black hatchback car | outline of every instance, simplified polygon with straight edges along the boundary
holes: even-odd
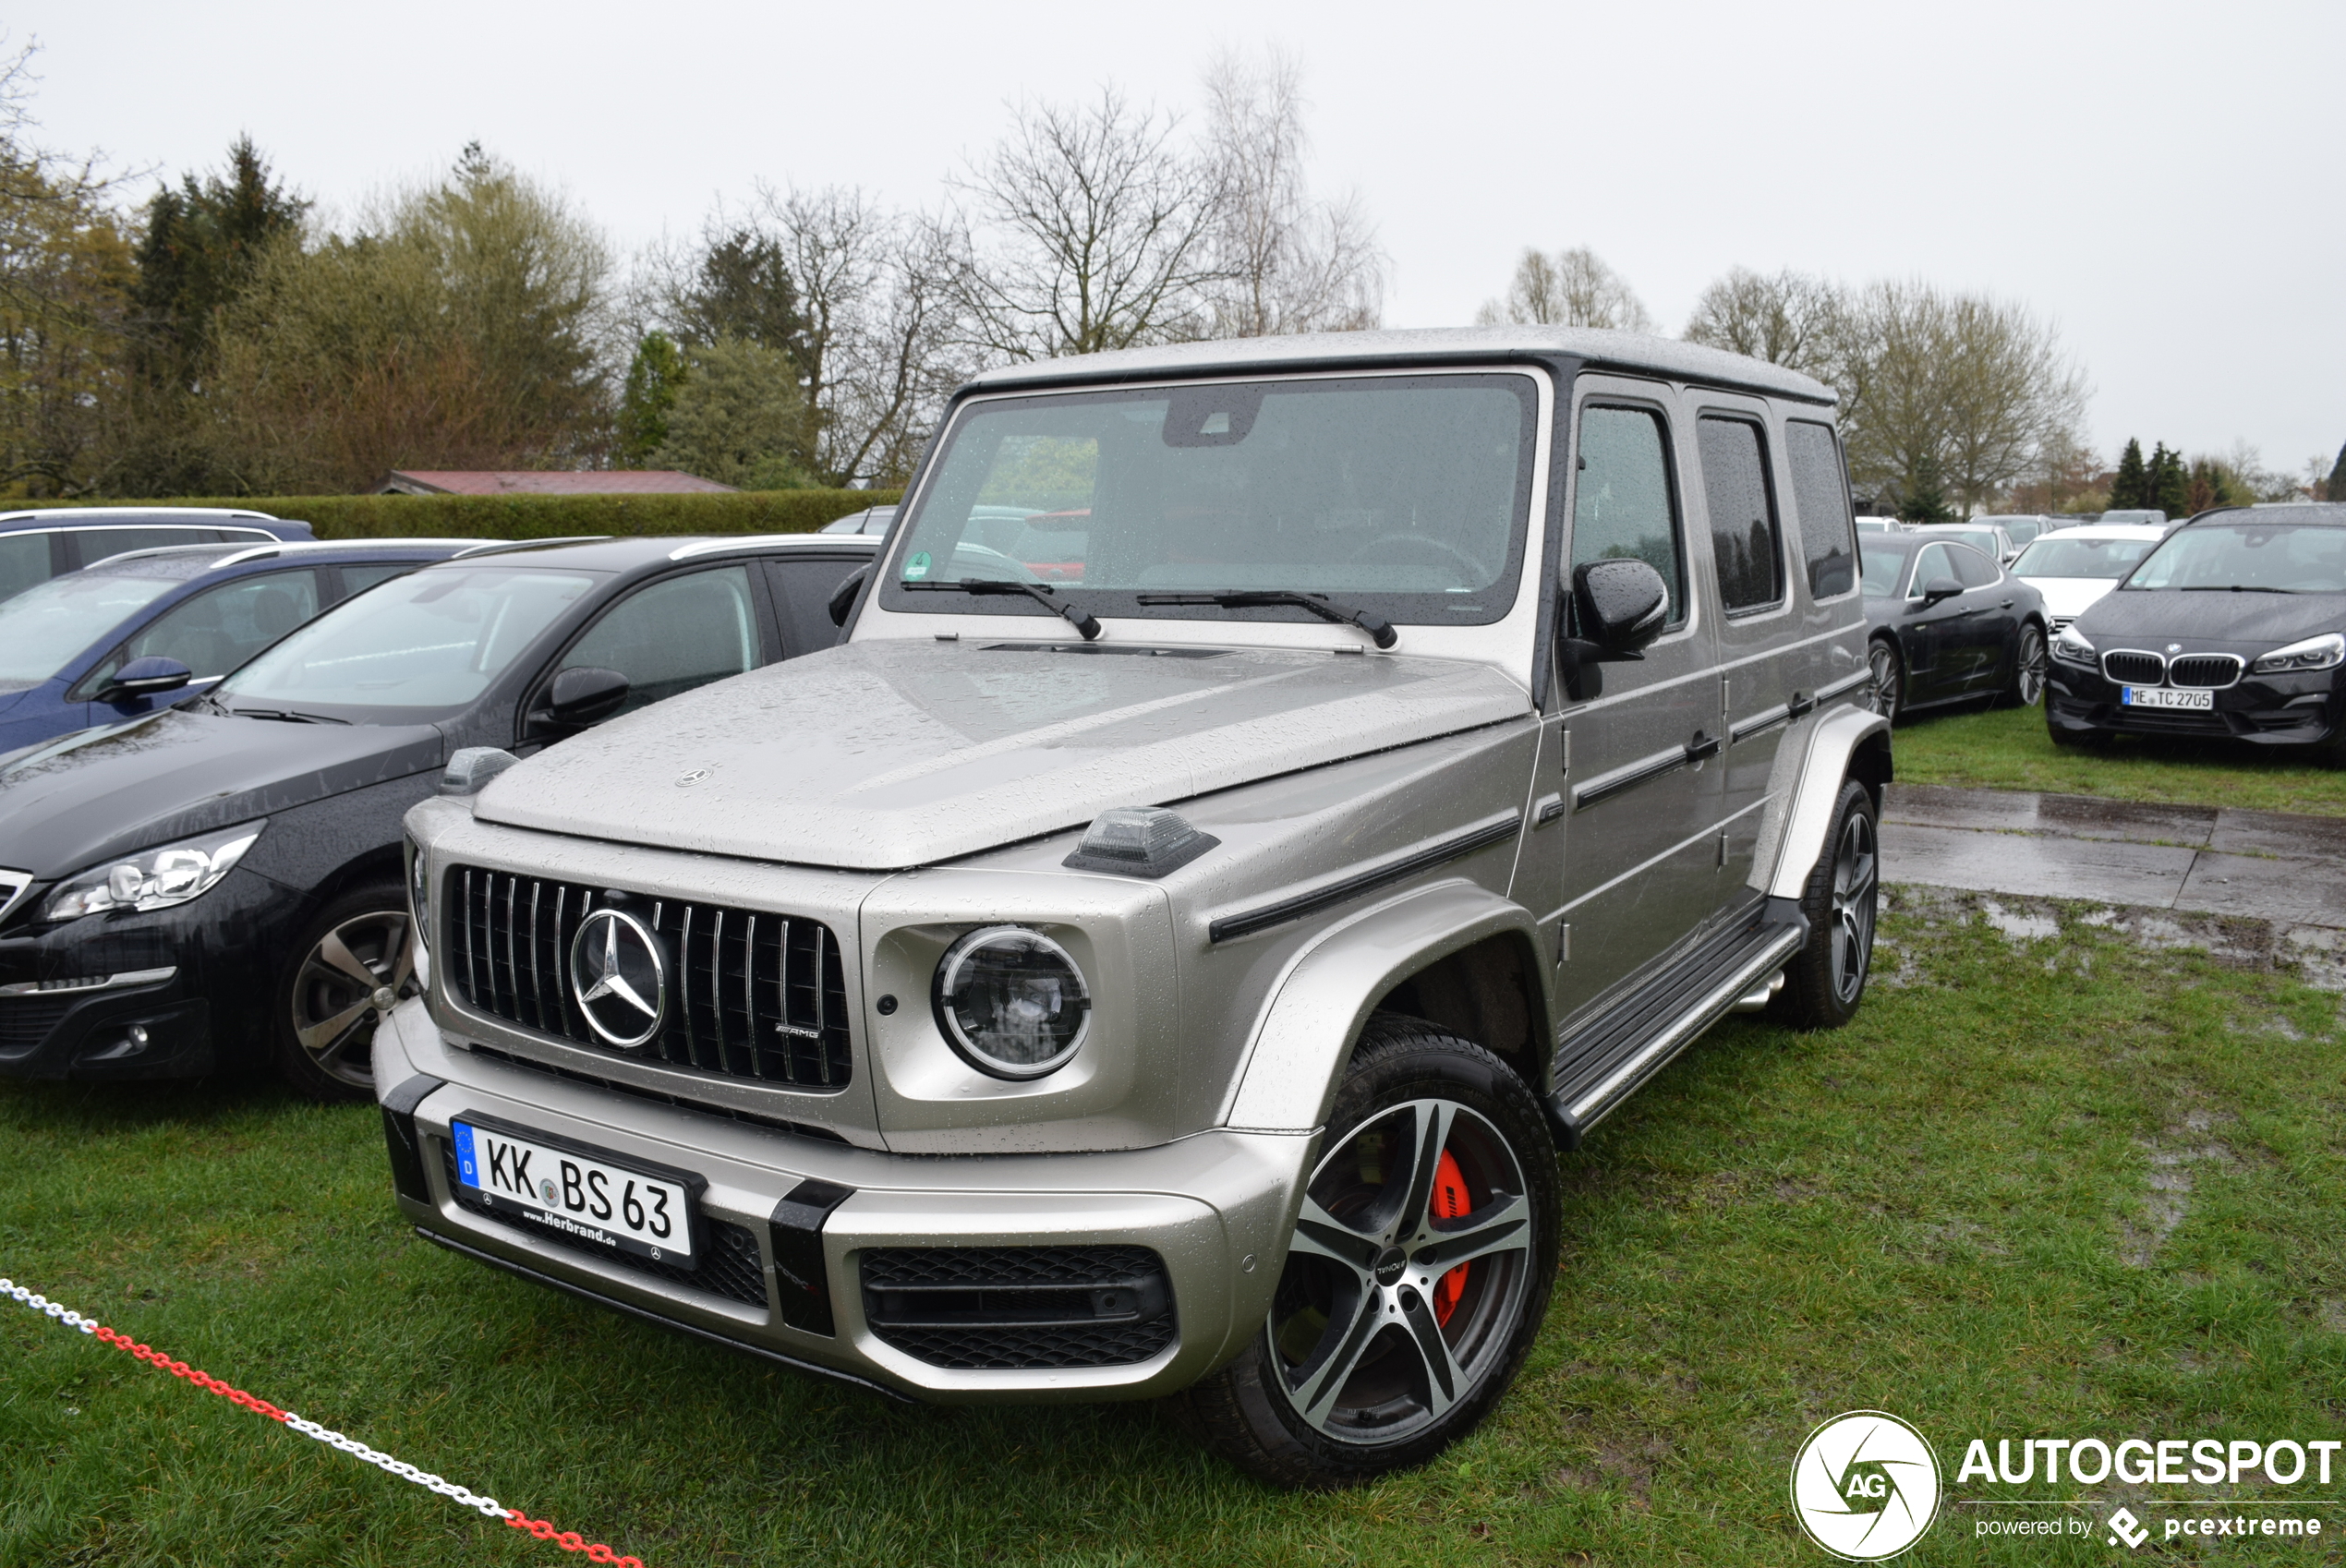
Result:
[[[1868,651],[1875,711],[1893,719],[1907,712],[1984,697],[2033,706],[2043,695],[2047,676],[2047,620],[2041,595],[1985,553],[1963,542],[1922,533],[1865,534],[1859,539],[1864,601],[1869,623]]]
[[[2305,748],[2331,761],[2346,762],[2346,504],[2286,503],[2225,509],[2199,514],[2170,535],[2113,590],[2088,608],[2056,638],[2047,720],[2051,740],[2065,745],[2100,745],[2118,733],[2229,739],[2267,747]]]
[[[489,745],[526,754],[623,712],[835,641],[828,600],[847,573],[871,560],[875,539],[815,535],[754,538],[655,538],[489,547],[373,588],[313,620],[187,706],[66,738],[0,765],[0,1075],[47,1078],[175,1078],[272,1062],[296,1088],[320,1100],[369,1098],[374,1023],[417,983],[401,860],[401,821],[459,748]]]

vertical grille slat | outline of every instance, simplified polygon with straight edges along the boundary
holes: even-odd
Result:
[[[688,1070],[799,1089],[840,1089],[853,1080],[841,947],[819,921],[676,900],[653,901],[647,923],[668,951],[672,978],[669,1008],[659,1035],[629,1055]],[[568,955],[580,926],[598,905],[595,888],[471,867],[452,867],[444,877],[452,913],[447,931],[451,987],[477,1012],[590,1049],[610,1050],[589,1027],[571,994]]]

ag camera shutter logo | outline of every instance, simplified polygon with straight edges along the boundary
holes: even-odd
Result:
[[[1934,1520],[1941,1496],[1941,1476],[1935,1454],[1927,1441],[1910,1424],[1884,1412],[1860,1410],[1843,1414],[1823,1423],[1809,1435],[1793,1464],[1791,1502],[1805,1533],[1824,1550],[1847,1562],[1875,1562],[1896,1556],[1918,1540]]]

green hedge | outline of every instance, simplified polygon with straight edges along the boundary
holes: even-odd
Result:
[[[90,505],[167,505],[257,510],[282,519],[308,522],[320,538],[415,537],[527,538],[581,535],[715,535],[811,532],[848,513],[899,501],[900,491],[802,489],[779,491],[651,495],[545,496],[384,495],[208,499],[142,502],[91,501]]]

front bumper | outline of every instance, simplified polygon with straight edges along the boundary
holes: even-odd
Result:
[[[2098,672],[2053,659],[2047,697],[2048,722],[2056,728],[2082,732],[2094,730],[2180,737],[2236,740],[2266,746],[2316,745],[2332,739],[2346,718],[2346,699],[2340,696],[2335,670],[2266,677],[2247,675],[2232,686],[2214,690],[2212,709],[2202,713],[2134,707],[2123,703],[2122,686]]]
[[[424,1236],[479,1259],[631,1313],[808,1369],[924,1400],[961,1403],[1149,1398],[1182,1389],[1238,1353],[1266,1315],[1315,1141],[1312,1136],[1212,1131],[1139,1152],[968,1157],[889,1154],[757,1127],[544,1074],[472,1053],[441,1031],[418,999],[401,1005],[374,1043],[400,1207]],[[1161,1260],[1173,1325],[1168,1341],[1140,1358],[1103,1365],[951,1366],[882,1335],[867,1262],[904,1248],[1045,1248],[1094,1252],[1143,1248]],[[445,1168],[451,1118],[469,1112],[636,1161],[694,1172],[704,1179],[700,1213],[739,1235],[741,1273],[667,1277],[547,1236],[457,1202]],[[820,1310],[783,1294],[812,1272]]]

